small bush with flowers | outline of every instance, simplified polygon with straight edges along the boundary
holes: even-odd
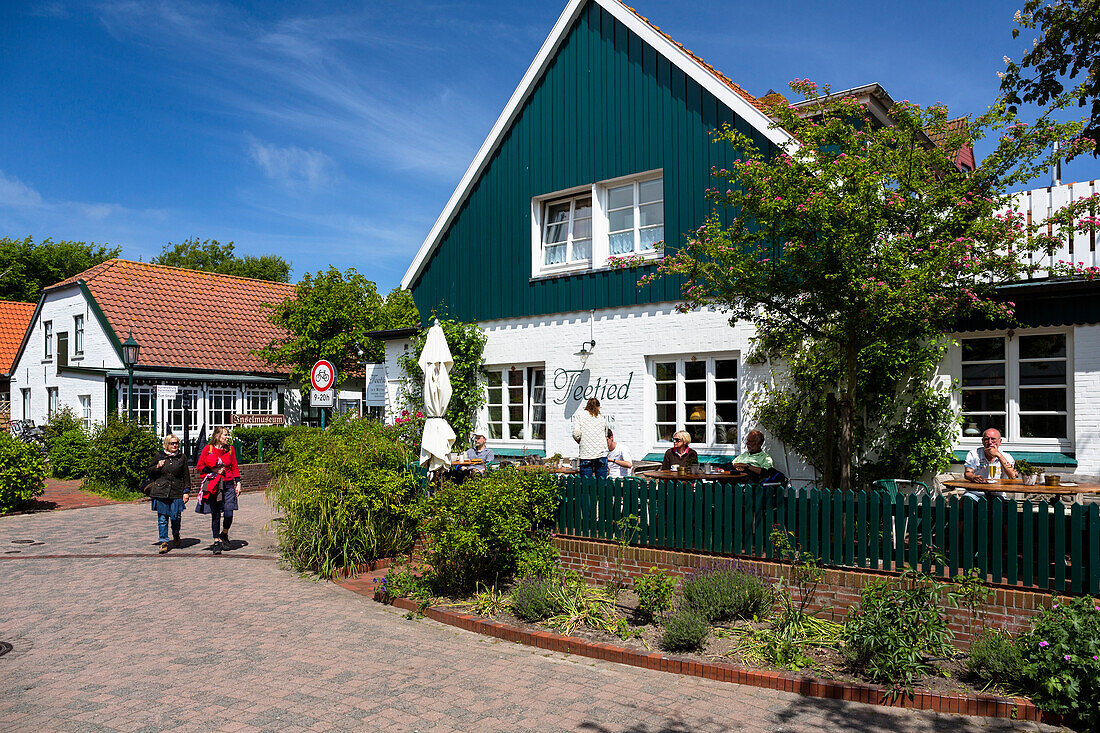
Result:
[[[1100,730],[1100,601],[1089,597],[1056,599],[1052,606],[1033,619],[1031,630],[1018,640],[1024,660],[1023,679],[1030,690],[1032,699],[1042,708],[1065,716],[1084,730]]]
[[[400,417],[395,418],[394,424],[397,430],[398,439],[405,448],[412,461],[419,460],[422,439],[425,420],[425,414],[419,410],[412,412],[408,410],[403,410]]]

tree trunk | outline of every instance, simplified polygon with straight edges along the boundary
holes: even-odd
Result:
[[[828,488],[834,488],[838,485],[835,472],[836,440],[836,411],[837,401],[835,392],[829,392],[826,396],[825,431],[825,450],[823,472],[824,485]]]
[[[844,392],[840,401],[840,436],[839,443],[840,485],[841,489],[846,491],[852,489],[852,470],[853,436],[855,404],[854,400],[858,370],[858,351],[855,338],[850,336],[846,349],[846,378],[844,388]]]

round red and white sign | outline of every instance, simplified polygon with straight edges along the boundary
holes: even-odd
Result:
[[[332,363],[326,360],[318,360],[311,369],[311,381],[313,389],[323,393],[328,390],[333,386],[335,379],[335,369]]]

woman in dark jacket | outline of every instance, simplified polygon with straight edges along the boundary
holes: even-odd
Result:
[[[189,498],[190,480],[188,466],[178,438],[170,434],[164,438],[163,449],[155,454],[147,469],[147,473],[152,482],[150,493],[152,508],[158,515],[159,541],[159,554],[168,553],[168,525],[171,520],[174,547],[180,547],[180,535],[182,511]]]

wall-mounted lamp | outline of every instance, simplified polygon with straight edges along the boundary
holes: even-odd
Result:
[[[582,343],[580,350],[573,355],[579,357],[583,360],[587,359],[592,352],[596,343],[593,338]]]

